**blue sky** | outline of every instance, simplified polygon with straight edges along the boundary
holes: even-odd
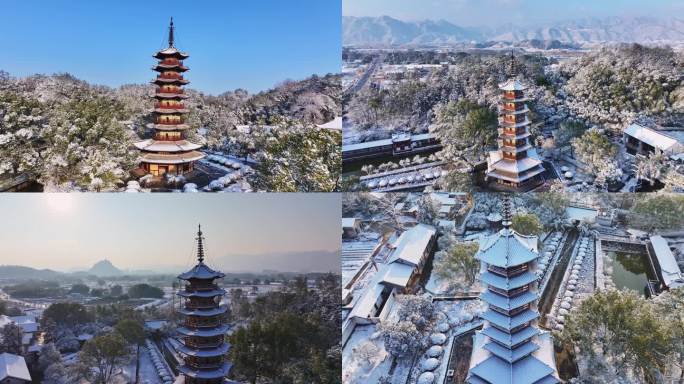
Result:
[[[169,17],[174,16],[176,28],[176,46],[190,54],[186,64],[191,68],[187,76],[193,88],[213,95],[241,87],[253,92],[271,88],[286,79],[300,79],[316,74],[339,72],[341,39],[341,0],[264,0],[230,1],[221,0],[149,1],[120,0],[112,1],[76,0],[3,0],[0,15],[0,68],[17,77],[38,73],[68,72],[89,82],[112,86],[150,81],[155,75],[150,68],[154,62],[151,54],[165,46]]]
[[[267,255],[290,252],[325,251],[340,251],[340,214],[341,195],[332,193],[280,194],[162,194],[100,194],[48,193],[44,194],[4,194],[0,200],[0,212],[13,220],[0,220],[0,265],[19,265],[60,270],[89,267],[94,263],[106,258],[122,269],[152,269],[156,267],[187,266],[194,262],[196,224],[201,223],[206,239],[207,261],[230,256],[232,269],[259,271],[269,268]],[[324,263],[339,268],[339,254]],[[293,265],[291,270],[298,270],[299,266]]]
[[[443,19],[465,26],[493,26],[504,23],[511,23],[517,25],[525,25],[588,17],[629,16],[684,16],[684,2],[673,0],[567,0],[563,1],[549,0],[355,0],[343,0],[343,15],[356,16],[377,16],[386,15],[405,20]]]

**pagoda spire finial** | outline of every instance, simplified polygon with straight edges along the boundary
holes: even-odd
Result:
[[[203,242],[204,237],[201,235],[203,234],[201,230],[201,224],[198,224],[198,229],[197,236],[196,241],[197,239],[197,257],[199,262],[202,263],[204,259],[204,255]]]
[[[170,20],[169,33],[169,47],[174,47],[174,27],[173,18],[172,16]]]
[[[509,72],[509,76],[511,77],[515,77],[517,74],[516,60],[514,54],[513,50],[511,50],[510,55]]]
[[[510,196],[507,194],[503,194],[503,198],[502,205],[503,203],[502,222],[502,226],[506,229],[508,229],[512,224],[511,205]]]

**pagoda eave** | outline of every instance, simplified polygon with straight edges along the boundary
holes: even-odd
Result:
[[[517,183],[522,183],[535,176],[544,172],[544,168],[540,168],[533,171],[529,172],[522,176],[520,175],[517,177],[513,177],[497,172],[496,169],[488,173],[488,176],[510,182]]]
[[[184,108],[182,109],[159,108],[158,108],[151,110],[156,113],[163,114],[185,114],[189,113],[189,110]]]
[[[504,108],[499,108],[498,111],[499,115],[514,115],[523,114],[531,111],[529,110],[526,105],[523,109],[517,110],[512,111]]]
[[[134,143],[135,147],[141,150],[147,151],[168,152],[182,152],[193,151],[203,147],[198,144],[191,143],[185,140],[175,141],[164,141],[149,139],[140,142]]]
[[[232,365],[227,362],[223,362],[220,368],[213,369],[207,370],[208,369],[199,370],[187,365],[183,364],[179,365],[178,368],[180,372],[189,377],[200,379],[217,379],[222,378],[230,372]]]
[[[177,348],[178,352],[188,356],[203,357],[215,357],[224,355],[228,352],[230,348],[230,344],[224,343],[219,346],[220,347],[196,349],[198,348],[191,348],[183,344],[182,344]]]
[[[177,328],[177,332],[182,335],[187,336],[212,337],[221,335],[225,335],[228,331],[230,327],[226,324],[222,324],[221,326],[215,328],[209,329],[194,329],[183,327],[182,326]]]
[[[185,85],[189,84],[189,81],[184,79],[176,78],[157,78],[155,79],[150,81],[151,84],[164,85],[170,84],[173,85]]]
[[[223,289],[215,289],[217,290],[203,291],[196,291],[192,292],[182,291],[177,292],[177,295],[184,298],[197,297],[205,298],[218,296],[222,296],[226,294],[226,291]]]
[[[162,124],[150,123],[145,126],[148,128],[163,131],[177,131],[186,130],[190,128],[190,126],[186,124]]]
[[[155,153],[145,153],[142,157],[141,162],[151,164],[182,164],[196,161],[201,159],[205,157],[205,155],[199,152],[195,151],[191,151],[191,152],[179,154],[172,154],[168,155]]]
[[[177,58],[182,60],[186,59],[190,56],[189,55],[174,49],[172,50],[167,49],[165,50],[159,51],[152,57],[162,60],[168,58]]]
[[[156,93],[150,96],[151,98],[160,99],[187,99],[189,96],[185,94],[179,93]]]
[[[188,316],[207,317],[211,317],[224,314],[228,311],[226,306],[221,306],[208,310],[199,310],[184,308],[179,309],[178,312],[184,315]]]
[[[153,65],[152,70],[159,72],[163,72],[169,70],[175,70],[181,72],[185,72],[189,70],[189,68],[179,64],[158,64],[154,66]]]

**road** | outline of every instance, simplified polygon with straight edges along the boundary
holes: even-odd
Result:
[[[359,92],[366,84],[371,75],[375,72],[382,62],[384,58],[384,55],[378,55],[369,66],[365,73],[361,77],[358,81],[347,90],[347,93],[351,94]]]

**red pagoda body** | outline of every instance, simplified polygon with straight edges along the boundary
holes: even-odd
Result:
[[[166,174],[181,175],[192,171],[194,162],[205,156],[197,150],[202,146],[191,142],[186,139],[186,131],[190,128],[186,123],[185,116],[188,112],[182,101],[187,98],[182,87],[189,83],[182,74],[188,70],[182,62],[190,56],[180,51],[174,47],[174,28],[172,18],[169,29],[169,47],[156,53],[154,57],[160,61],[152,68],[159,73],[156,79],[151,82],[156,85],[155,95],[151,96],[155,99],[154,110],[154,123],[148,124],[148,128],[154,129],[154,137],[134,144],[143,152],[141,166],[146,172],[155,176],[162,176]]]
[[[512,78],[498,86],[503,92],[502,101],[499,107],[499,123],[498,150],[489,153],[487,174],[487,178],[494,182],[494,188],[515,191],[532,189],[543,183],[544,167],[530,139],[529,126],[531,122],[528,117],[529,110],[526,103],[527,99],[524,94],[525,87],[518,81]]]
[[[223,322],[227,312],[227,306],[219,304],[226,292],[216,284],[215,280],[224,277],[223,273],[213,270],[204,263],[203,236],[200,228],[197,235],[197,251],[198,263],[189,271],[177,276],[185,282],[185,286],[176,294],[181,298],[182,308],[178,311],[184,317],[177,329],[182,344],[178,351],[182,356],[185,363],[178,367],[185,380],[185,384],[206,384],[231,383],[224,378],[230,373],[231,365],[226,358],[230,345],[224,340],[229,327]]]

